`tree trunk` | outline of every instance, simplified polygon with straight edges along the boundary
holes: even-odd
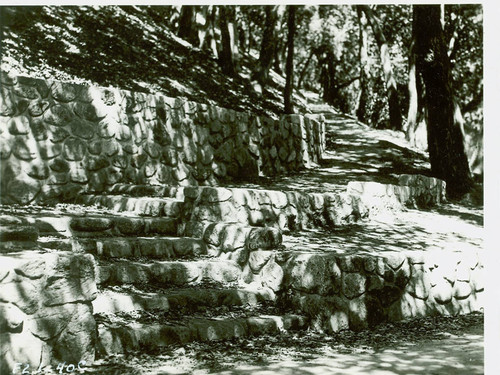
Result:
[[[236,6],[226,6],[226,13],[228,24],[228,29],[230,37],[230,47],[232,58],[233,64],[235,71],[239,71],[240,65],[240,57],[238,45],[238,26],[237,22],[236,11],[237,11]]]
[[[288,29],[287,48],[286,71],[286,81],[284,93],[284,110],[286,114],[290,114],[294,113],[293,108],[292,98],[293,88],[293,61],[294,45],[295,23],[295,16],[296,6],[288,6]]]
[[[221,47],[219,53],[219,63],[224,73],[229,76],[234,76],[235,70],[233,59],[233,55],[231,47],[231,38],[229,29],[228,18],[229,18],[228,11],[225,6],[219,6],[220,32],[221,30]]]
[[[403,129],[407,140],[409,141],[411,145],[415,146],[416,141],[415,138],[415,132],[418,125],[419,101],[419,91],[417,85],[418,75],[417,77],[416,61],[416,57],[414,52],[415,46],[415,42],[413,39],[410,46],[408,62],[409,64],[408,92],[409,92],[409,104],[407,120],[407,124],[405,129]]]
[[[194,6],[182,6],[180,15],[179,22],[178,36],[183,39],[184,39],[195,46],[198,46],[198,40],[197,31],[195,25],[195,18],[196,14]]]
[[[313,57],[314,57],[314,50],[311,50],[311,51],[300,73],[298,82],[297,87],[297,89],[300,89],[302,87],[302,83],[310,63],[311,62]]]
[[[366,5],[358,5],[366,16],[368,21],[372,29],[378,46],[380,51],[380,55],[388,97],[389,112],[391,128],[395,130],[402,130],[402,118],[398,95],[397,84],[393,72],[389,51],[389,46],[380,26],[381,22],[371,8]]]
[[[472,180],[466,155],[464,150],[463,135],[461,130],[451,87],[451,79],[448,56],[441,23],[441,9],[439,5],[413,5],[416,63],[417,69],[422,75],[426,91],[427,125],[429,155],[432,171],[438,177],[444,179],[447,183],[447,192],[452,197],[459,197],[468,192],[472,186]]]
[[[367,123],[369,119],[367,115],[368,93],[368,84],[370,76],[370,73],[368,57],[368,42],[367,23],[366,18],[359,7],[356,7],[359,27],[359,49],[360,71],[360,91],[357,109],[356,110],[356,117],[362,122]]]
[[[269,71],[272,65],[272,61],[274,56],[275,44],[275,30],[278,19],[278,6],[265,6],[265,10],[266,16],[264,30],[263,32],[261,46],[259,60],[252,77],[258,81],[262,87],[265,87],[268,79]]]

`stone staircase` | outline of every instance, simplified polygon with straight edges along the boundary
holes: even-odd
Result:
[[[61,358],[68,363],[91,362],[96,353],[101,356],[146,350],[193,341],[223,340],[302,329],[336,332],[346,329],[359,330],[384,322],[438,314],[460,314],[482,309],[484,291],[481,254],[482,232],[466,218],[473,215],[450,207],[444,216],[428,210],[445,202],[445,182],[424,175],[385,173],[394,165],[390,148],[399,146],[368,129],[331,111],[320,114],[322,121],[292,117],[279,122],[254,119],[239,133],[232,126],[248,116],[230,111],[126,93],[126,109],[116,109],[118,114],[126,113],[135,130],[142,130],[139,111],[146,111],[143,117],[153,122],[153,108],[179,140],[178,145],[160,139],[163,150],[177,153],[174,173],[151,148],[159,134],[146,142],[142,137],[116,137],[126,153],[144,145],[146,166],[132,166],[137,182],[119,183],[108,176],[113,170],[100,170],[95,180],[71,178],[71,190],[65,190],[63,172],[56,170],[52,161],[45,175],[54,174],[53,180],[33,173],[27,180],[8,182],[9,199],[22,205],[0,206],[0,315],[2,364],[0,371],[11,372],[15,362],[29,363],[32,368]],[[241,175],[250,164],[254,171],[270,171],[276,175],[218,186],[211,180],[220,163],[207,168],[202,159],[216,160],[207,142],[211,138],[218,139],[217,160],[228,156],[221,179],[236,165]],[[9,159],[13,170],[31,160],[22,153],[29,123],[23,128],[13,120],[9,131],[17,145]],[[65,103],[87,90],[98,104],[109,96],[106,90],[69,89],[56,84],[52,88],[54,100]],[[74,150],[65,143],[63,156],[84,175],[75,158],[88,161],[92,174],[94,159],[81,140]],[[280,138],[291,128],[301,146],[301,153],[289,162],[286,154],[295,148]],[[325,143],[323,125],[335,141],[318,160]],[[211,178],[174,178],[181,169],[192,177],[204,170]],[[64,115],[46,117],[58,126],[66,126]],[[197,131],[203,148],[197,151],[192,139]],[[79,126],[70,126],[72,134],[78,138]],[[436,219],[448,226],[440,231],[435,224]],[[50,206],[35,206],[55,201],[67,202]],[[112,123],[121,130],[130,128],[124,124]],[[100,129],[99,137],[114,138]],[[249,155],[240,151],[247,146],[253,150]],[[76,95],[60,98],[60,91]],[[305,164],[316,167],[298,172]],[[232,136],[232,147],[223,147]],[[37,200],[47,193],[51,200]],[[158,170],[166,172],[160,182]],[[212,113],[212,124],[204,117]],[[202,165],[191,168],[198,159]],[[78,105],[73,110],[80,117]],[[37,180],[51,182],[44,186]]]

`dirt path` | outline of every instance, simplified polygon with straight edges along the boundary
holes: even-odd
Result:
[[[332,335],[324,335],[307,332],[260,337],[223,342],[193,343],[140,355],[118,356],[99,361],[93,366],[86,369],[85,373],[98,375],[159,375],[176,374],[263,375],[334,374],[407,375],[411,374],[424,375],[471,375],[484,373],[483,314],[471,314],[466,316],[425,318],[404,322],[381,324],[374,329],[360,332],[345,331]]]

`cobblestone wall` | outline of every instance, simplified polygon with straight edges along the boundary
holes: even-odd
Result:
[[[29,369],[29,373],[34,373],[39,366],[51,363],[55,365],[60,362],[77,363],[81,361],[92,362],[94,358],[96,339],[96,325],[92,312],[91,301],[96,298],[97,292],[95,277],[95,263],[91,254],[77,254],[63,252],[43,254],[30,253],[14,256],[0,255],[0,370],[2,374],[13,373],[17,363],[22,363],[22,369]],[[21,371],[17,364],[17,372]]]
[[[0,146],[2,203],[46,203],[69,200],[83,192],[104,192],[117,183],[146,184],[166,184],[176,186],[217,185],[219,181],[229,178],[246,178],[259,175],[273,175],[302,168],[319,161],[325,146],[324,125],[316,119],[295,115],[288,115],[276,120],[212,106],[165,97],[108,88],[93,87],[21,77],[11,77],[1,71],[0,132]]]
[[[481,310],[484,306],[483,265],[479,251],[447,252],[445,256],[441,251],[413,251],[388,253],[379,256],[361,255],[303,254],[294,255],[282,266],[284,270],[284,288],[290,293],[290,302],[294,307],[312,318],[314,328],[331,332],[349,328],[358,330],[384,322],[434,315],[449,315],[464,314]]]

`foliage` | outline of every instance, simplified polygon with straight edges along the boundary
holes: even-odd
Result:
[[[239,48],[237,74],[229,78],[218,65],[221,42],[221,13],[216,6],[192,6],[191,28],[199,35],[200,43],[184,41],[178,38],[182,12],[182,6],[2,7],[3,41],[3,65],[5,69],[14,67],[22,73],[38,72],[48,77],[94,82],[100,85],[115,85],[137,91],[162,92],[170,96],[184,96],[200,102],[210,102],[236,109],[247,109],[261,114],[276,115],[283,112],[284,66],[286,54],[287,27],[283,6],[278,7],[273,71],[265,91],[258,90],[252,81],[261,51],[266,19],[266,6],[230,6],[231,19],[237,24],[232,36],[233,48]],[[294,105],[303,112],[297,88],[318,92],[325,100],[345,113],[356,114],[360,103],[360,23],[355,7],[348,5],[306,5],[296,7],[296,30],[294,54]],[[463,113],[465,130],[477,134],[471,143],[481,144],[482,130],[483,61],[482,54],[482,7],[478,5],[445,5],[445,36],[450,47],[449,51],[452,68],[453,89]],[[408,62],[412,24],[412,7],[408,5],[378,5],[371,7],[380,19],[381,28],[388,45],[402,113],[405,119],[408,111]],[[372,127],[387,128],[389,121],[388,101],[379,52],[372,30],[368,27],[368,74],[364,120]],[[210,43],[205,34],[212,33]]]

